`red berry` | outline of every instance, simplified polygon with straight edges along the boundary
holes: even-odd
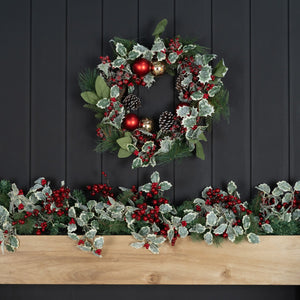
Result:
[[[181,223],[183,227],[184,225],[184,227],[187,226],[187,222],[186,221],[182,221]]]
[[[99,249],[95,250],[95,252],[97,255],[101,255],[102,249]]]
[[[84,241],[83,240],[79,240],[78,243],[78,245],[80,245],[84,244]]]
[[[150,246],[149,243],[145,243],[144,246],[146,249],[149,249]]]
[[[20,205],[19,203],[18,210],[23,210],[24,209],[24,205],[21,203]]]

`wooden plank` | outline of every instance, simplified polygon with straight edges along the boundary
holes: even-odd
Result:
[[[289,10],[290,21],[289,28],[290,32],[289,33],[289,55],[290,59],[289,60],[290,96],[290,180],[296,180],[300,178],[300,154],[300,141],[299,137],[300,123],[300,100],[300,91],[298,85],[298,71],[300,68],[300,59],[298,51],[300,47],[300,41],[299,37],[300,27],[300,2],[296,0],[291,0]]]
[[[94,150],[96,145],[96,126],[97,122],[94,117],[94,113],[82,107],[84,103],[80,96],[80,90],[78,86],[78,73],[83,71],[87,68],[95,68],[99,61],[98,57],[101,55],[102,39],[101,41],[102,31],[102,18],[102,8],[101,1],[95,0],[86,1],[76,0],[71,1],[67,1],[68,6],[67,9],[67,104],[66,115],[67,125],[66,165],[67,173],[66,177],[68,185],[72,187],[78,187],[87,184],[100,181],[101,175],[100,155],[97,155]]]
[[[136,0],[125,1],[119,0],[113,1],[103,0],[103,32],[102,41],[103,45],[102,52],[103,56],[109,55],[110,57],[114,57],[112,46],[109,41],[115,36],[132,40],[137,40],[138,26],[138,1]],[[137,171],[131,169],[132,157],[121,159],[117,157],[117,153],[109,153],[107,152],[102,155],[103,164],[102,162],[102,170],[108,174],[109,178],[110,184],[117,187],[120,186],[127,186],[129,187],[137,184]],[[118,20],[120,21],[113,21]]]
[[[1,136],[0,155],[1,159],[0,178],[7,178],[18,181],[20,186],[24,186],[29,184],[30,170],[30,56],[30,1],[18,0],[2,2],[0,12],[0,34],[1,42],[0,49],[1,53],[0,58],[1,71],[0,75],[1,89],[1,97],[0,120]]]
[[[261,243],[255,245],[244,242],[236,244],[226,241],[219,247],[209,246],[202,242],[194,242],[188,238],[177,242],[175,247],[168,245],[161,246],[160,255],[154,255],[145,249],[134,249],[128,245],[134,240],[131,236],[105,236],[105,243],[102,260],[89,253],[84,252],[74,247],[74,241],[65,236],[20,236],[20,248],[17,253],[1,255],[0,260],[1,271],[0,276],[0,284],[139,284],[186,284],[239,285],[243,284],[258,285],[300,285],[300,236],[261,236]]]
[[[65,1],[55,0],[50,2],[46,0],[32,0],[32,75],[31,128],[31,180],[33,181],[40,176],[44,176],[50,179],[52,183],[59,184],[65,177],[65,103],[66,41],[66,5]]]
[[[230,98],[230,120],[228,124],[225,120],[213,123],[213,182],[214,186],[221,186],[227,182],[223,181],[233,179],[237,184],[244,199],[250,198],[250,94],[250,53],[249,48],[250,44],[249,37],[249,16],[250,12],[249,1],[238,1],[233,0],[225,1],[215,0],[213,3],[213,53],[217,54],[219,59],[223,57],[229,70],[224,80],[225,87],[229,90]],[[228,22],[228,20],[234,20],[234,22]]]
[[[174,188],[175,194],[175,202],[178,204],[185,200],[189,199],[194,196],[198,195],[200,189],[211,184],[211,154],[212,132],[210,131],[205,133],[209,141],[203,143],[205,155],[205,160],[203,161],[194,156],[180,161],[175,161],[175,184]],[[197,6],[195,7],[195,1],[191,0],[182,1],[176,0],[175,3],[175,34],[187,38],[193,39],[197,38],[197,42],[202,46],[210,48],[211,46],[211,0],[205,0],[197,1]],[[199,17],[199,11],[206,12]],[[178,101],[176,97],[175,103],[178,105]],[[196,9],[185,9],[188,7]]]
[[[161,36],[170,38],[174,37],[174,4],[173,0],[159,1],[161,0],[154,0],[150,1],[140,1],[139,6],[139,39],[140,43],[146,46],[151,46],[153,42],[153,38],[152,34],[158,22],[164,18],[168,18],[168,24],[165,33]],[[169,111],[171,112],[175,110],[175,79],[167,74],[156,78],[156,82],[150,89],[144,88],[140,88],[140,96],[142,100],[142,108],[138,110],[141,117],[149,117],[153,119],[156,125],[158,124],[159,115],[164,111]],[[156,170],[160,172],[161,178],[169,181],[174,185],[174,162],[168,163],[154,168],[150,167],[138,170],[138,177],[140,183],[148,182],[151,174]],[[165,194],[173,203],[174,199],[174,188]]]
[[[287,35],[288,31],[287,12],[287,1],[277,0],[268,0],[264,1],[251,1],[251,84],[252,118],[252,182],[253,186],[263,181],[270,183],[284,179],[288,179],[289,159],[289,149],[288,88],[288,50]],[[269,12],[272,7],[272,13]]]

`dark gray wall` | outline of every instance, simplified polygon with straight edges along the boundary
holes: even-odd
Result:
[[[97,66],[99,55],[113,54],[108,40],[114,36],[139,40],[148,45],[152,42],[151,34],[157,22],[165,17],[170,21],[166,31],[167,36],[178,34],[186,37],[197,38],[199,43],[211,48],[213,52],[224,58],[230,69],[224,81],[230,92],[231,113],[230,124],[223,122],[214,125],[205,148],[207,158],[204,162],[194,158],[172,163],[158,168],[162,176],[174,184],[174,190],[168,195],[177,202],[196,196],[201,189],[207,184],[222,185],[231,178],[237,182],[245,200],[253,193],[253,186],[263,181],[273,183],[280,179],[293,180],[300,178],[300,142],[297,134],[300,127],[300,94],[297,84],[297,76],[300,65],[299,54],[300,2],[296,0],[141,0],[102,0],[1,0],[0,19],[0,77],[1,95],[0,118],[1,137],[0,152],[1,161],[0,178],[10,178],[26,189],[37,176],[46,176],[57,184],[64,178],[70,187],[80,187],[86,184],[100,181],[102,169],[108,173],[112,185],[132,185],[146,180],[152,169],[130,170],[130,160],[120,160],[114,155],[108,154],[98,155],[93,150],[95,143],[95,121],[91,112],[83,109],[77,84],[77,74],[85,68]],[[243,294],[253,293],[255,299],[265,299],[267,293],[271,293],[274,299],[293,299],[296,295],[296,288],[210,287],[143,288],[139,287],[111,287],[75,288],[51,289],[44,287],[2,287],[8,299],[22,299],[22,295],[31,291],[36,295],[47,294],[60,300],[68,296],[77,299],[74,294],[107,295],[111,291],[113,298],[126,293],[125,298],[140,291],[149,294],[160,291],[166,298],[178,299],[187,293],[222,299],[221,292],[236,300]],[[150,90],[142,89],[139,92],[144,104],[141,114],[156,115],[167,107],[172,109],[176,100],[173,86],[174,79],[166,75]]]

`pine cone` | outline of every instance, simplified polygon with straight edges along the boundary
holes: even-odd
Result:
[[[173,113],[166,111],[162,113],[159,118],[159,126],[162,131],[165,132],[169,131],[174,124],[174,117]]]
[[[133,94],[129,94],[122,101],[125,108],[131,110],[137,110],[140,106],[141,108],[141,101],[137,96]]]
[[[181,82],[184,78],[184,77],[183,75],[179,75],[176,79],[176,83],[175,87],[179,94],[182,90],[183,92],[183,86],[182,88]]]

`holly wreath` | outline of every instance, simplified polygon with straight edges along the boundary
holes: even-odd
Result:
[[[152,47],[148,48],[136,42],[116,37],[112,40],[116,56],[112,61],[108,56],[100,57],[101,62],[94,71],[89,69],[79,75],[79,84],[82,91],[81,96],[86,103],[84,106],[94,111],[98,120],[97,131],[98,140],[96,150],[100,152],[107,151],[118,152],[118,158],[126,158],[133,155],[132,168],[153,166],[177,159],[193,155],[193,151],[201,159],[205,159],[202,142],[207,140],[204,133],[210,127],[212,119],[218,119],[222,116],[228,118],[229,113],[228,102],[229,95],[223,84],[222,79],[228,70],[222,58],[214,67],[210,66],[217,55],[207,53],[207,49],[198,45],[192,41],[185,40],[178,36],[173,39],[163,39],[159,36],[164,32],[168,20],[164,19],[156,27],[153,34],[154,40]],[[174,112],[163,111],[160,115],[157,124],[148,115],[141,119],[133,112],[141,107],[143,101],[133,92],[138,85],[149,88],[153,85],[157,76],[161,76],[166,73],[176,77],[176,87],[179,102]]]

